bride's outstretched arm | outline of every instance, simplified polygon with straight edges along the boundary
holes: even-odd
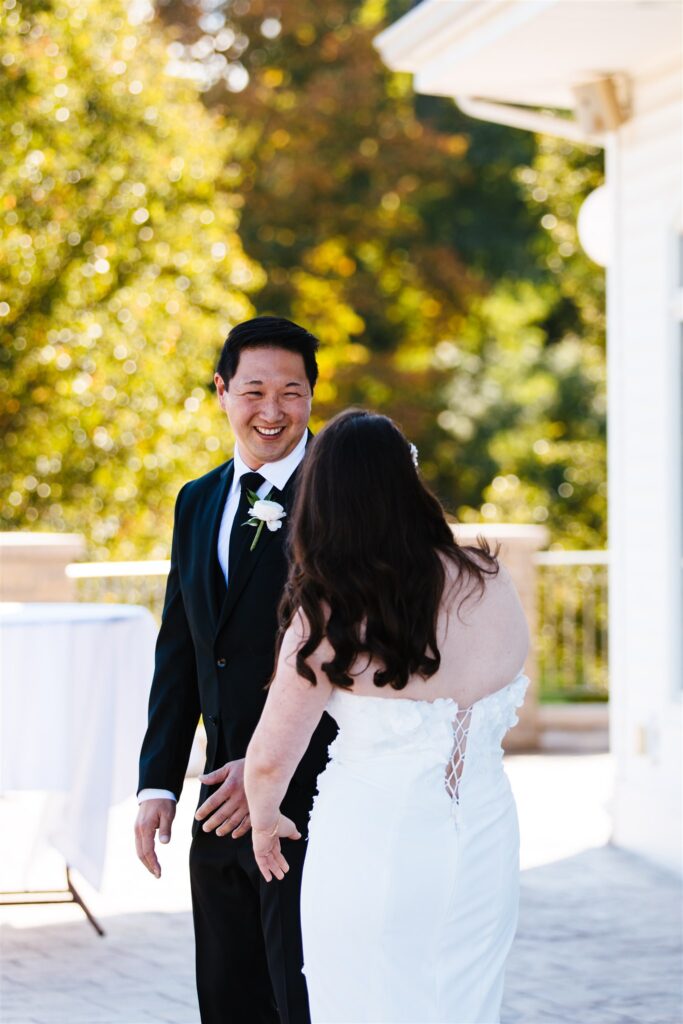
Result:
[[[313,685],[296,672],[296,653],[306,636],[306,627],[302,617],[297,616],[284,636],[276,670],[262,715],[247,750],[244,779],[257,864],[268,882],[274,874],[280,880],[288,868],[280,850],[279,838],[299,838],[295,824],[280,814],[279,807],[293,774],[307,747],[328,701],[332,687],[320,665],[331,651],[320,649],[329,645],[324,641],[308,662],[316,675],[317,684]]]

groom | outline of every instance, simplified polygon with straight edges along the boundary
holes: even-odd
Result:
[[[226,413],[236,440],[234,459],[182,487],[176,502],[170,569],[149,704],[149,721],[140,756],[139,811],[135,829],[138,856],[157,878],[161,874],[154,841],[168,842],[200,713],[207,733],[207,760],[193,832],[190,867],[196,947],[196,973],[202,1024],[308,1024],[309,1012],[302,963],[298,897],[306,843],[284,840],[290,870],[284,881],[266,884],[252,856],[249,815],[243,787],[244,754],[265,702],[265,687],[273,670],[278,604],[287,574],[285,547],[288,518],[251,525],[249,491],[278,504],[286,514],[291,510],[298,472],[310,435],[307,429],[317,371],[317,340],[303,328],[282,318],[258,317],[233,327],[224,345],[214,378],[220,406]],[[282,806],[305,835],[318,773],[323,769],[336,726],[324,715],[294,776]]]

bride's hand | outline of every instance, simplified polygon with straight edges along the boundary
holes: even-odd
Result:
[[[270,882],[273,876],[279,880],[283,879],[290,867],[281,852],[280,839],[284,838],[296,840],[302,837],[293,821],[280,813],[276,826],[272,829],[257,829],[252,826],[252,837],[254,853],[257,864],[266,882]]]

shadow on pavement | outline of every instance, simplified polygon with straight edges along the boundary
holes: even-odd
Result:
[[[73,921],[29,927],[33,908],[22,908],[21,927],[4,924],[3,932],[2,1024],[178,1024],[195,1024],[199,1021],[194,982],[194,950],[191,914],[187,913],[151,913],[112,915],[103,920],[107,935],[101,939],[75,908]]]
[[[683,1017],[679,969],[681,954],[681,886],[677,880],[633,856],[606,845],[523,872],[519,930],[508,968],[502,1024],[677,1024]],[[199,1018],[195,995],[191,914],[158,912],[110,914],[103,920],[108,935],[101,940],[75,908],[73,923],[31,925],[32,908],[23,908],[3,930],[2,1024],[197,1024]]]
[[[682,945],[682,889],[679,880],[634,856],[608,845],[584,851],[574,856],[523,872],[519,929],[508,967],[502,1019],[504,1024],[674,1024],[683,1020],[683,996],[680,977]]]

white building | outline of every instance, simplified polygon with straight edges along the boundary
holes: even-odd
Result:
[[[611,743],[617,766],[613,841],[679,873],[683,868],[681,839],[683,687],[682,599],[683,513],[682,485],[683,249],[681,186],[683,181],[682,4],[674,0],[425,0],[377,37],[377,46],[389,68],[413,73],[417,92],[453,97],[464,112],[488,120],[605,146],[608,205],[608,419]]]

